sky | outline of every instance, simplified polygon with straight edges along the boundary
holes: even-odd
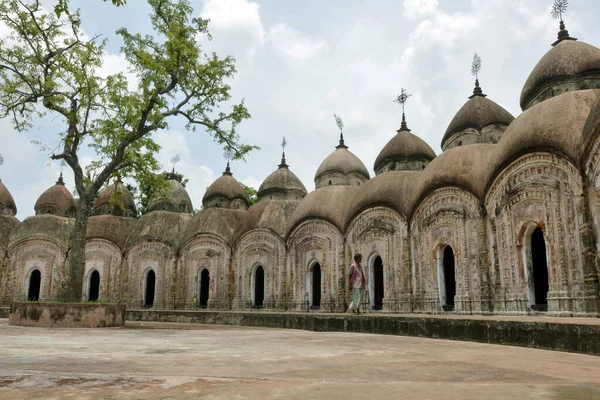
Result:
[[[280,162],[282,137],[287,139],[286,157],[291,170],[302,180],[308,191],[314,190],[314,175],[320,164],[335,149],[339,136],[333,113],[343,118],[345,143],[364,163],[374,177],[373,164],[379,152],[395,134],[400,125],[402,109],[392,100],[405,87],[412,96],[406,105],[406,118],[411,132],[423,138],[439,155],[441,139],[452,118],[473,91],[474,79],[470,72],[473,53],[478,53],[484,62],[479,77],[484,93],[515,116],[520,115],[519,99],[521,90],[530,72],[556,39],[559,23],[551,17],[552,0],[191,0],[195,15],[210,19],[209,27],[213,40],[200,39],[205,52],[235,56],[238,73],[230,82],[233,103],[243,100],[253,117],[237,127],[242,141],[262,148],[230,166],[236,179],[256,189]],[[30,141],[39,140],[49,145],[56,144],[61,125],[53,117],[36,121],[29,132],[16,133],[8,120],[0,120],[0,153],[4,158],[0,176],[17,203],[19,220],[33,215],[36,199],[56,181],[61,168],[57,161],[49,162],[48,154]],[[185,132],[183,121],[174,121],[168,131],[157,132],[153,137],[162,147],[158,159],[169,170],[169,161],[176,153],[182,158],[175,168],[190,179],[187,187],[195,208],[200,208],[204,191],[224,171],[223,151],[206,132]],[[71,0],[72,5],[81,8],[83,28],[87,35],[101,34],[109,40],[103,74],[122,71],[128,68],[119,50],[122,43],[114,32],[124,25],[132,32],[149,33],[148,5],[142,0],[128,0],[126,6],[117,8],[99,0]],[[599,0],[571,0],[564,19],[571,36],[600,47]],[[72,174],[65,166],[65,181],[70,190],[74,189]],[[94,154],[84,149],[83,163],[94,159]],[[50,9],[54,1],[47,0],[42,2]]]

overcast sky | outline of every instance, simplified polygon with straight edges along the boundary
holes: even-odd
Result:
[[[234,102],[243,99],[253,117],[238,127],[243,141],[263,148],[248,156],[246,162],[234,162],[231,169],[237,179],[256,188],[280,163],[282,136],[288,139],[287,160],[291,170],[302,180],[309,191],[314,189],[314,174],[321,162],[337,145],[338,135],[333,112],[344,118],[346,143],[372,173],[374,159],[400,126],[401,110],[392,100],[404,86],[412,95],[406,110],[408,126],[439,154],[441,139],[450,121],[472,92],[474,80],[470,73],[470,64],[475,51],[484,59],[480,82],[485,94],[516,116],[520,115],[519,98],[521,89],[530,72],[556,38],[559,23],[550,17],[552,0],[194,0],[195,13],[211,20],[209,27],[214,39],[205,45],[205,50],[236,57],[238,74],[231,83]],[[0,152],[6,161],[0,168],[0,177],[16,200],[20,220],[34,214],[33,206],[40,194],[54,183],[60,171],[58,162],[48,163],[47,155],[29,141],[36,139],[54,145],[61,126],[51,119],[36,123],[30,133],[16,134],[7,120],[0,121]],[[190,133],[183,131],[183,123],[172,123],[172,130],[157,133],[154,138],[163,146],[159,159],[169,170],[168,161],[176,153],[182,157],[176,169],[190,179],[188,189],[195,207],[199,209],[204,191],[222,172],[225,165],[220,148],[203,132]],[[126,67],[119,51],[121,43],[114,33],[122,25],[132,31],[148,32],[148,8],[143,0],[128,0],[126,7],[116,8],[99,0],[71,0],[72,5],[82,8],[83,27],[88,35],[101,34],[109,38],[106,72],[120,71]],[[600,46],[600,0],[571,0],[564,20],[571,35],[596,46]],[[70,190],[75,189],[68,166],[64,176]],[[49,8],[54,2],[44,1]]]

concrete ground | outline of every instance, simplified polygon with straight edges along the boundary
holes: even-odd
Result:
[[[600,357],[532,349],[473,343],[406,337],[345,333],[321,333],[291,330],[157,323],[130,323],[126,329],[55,329],[12,327],[0,319],[0,399],[237,399],[386,399],[547,399],[558,400],[581,399],[600,399]]]

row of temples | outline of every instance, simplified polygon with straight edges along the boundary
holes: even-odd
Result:
[[[205,192],[202,211],[193,214],[192,200],[174,174],[167,190],[156,194],[149,206],[150,212],[138,218],[133,198],[121,181],[110,185],[100,194],[89,222],[85,278],[81,299],[122,302],[131,308],[244,310],[248,309],[344,311],[349,303],[348,270],[354,253],[361,252],[369,281],[364,309],[386,312],[436,312],[518,314],[541,312],[567,316],[598,316],[600,309],[598,250],[600,233],[600,49],[570,37],[563,24],[557,40],[532,71],[523,88],[520,101],[523,112],[517,118],[487,97],[477,81],[474,91],[450,123],[442,139],[442,153],[438,155],[409,128],[404,116],[400,127],[375,160],[374,177],[341,137],[338,145],[316,170],[314,191],[309,193],[282,158],[280,166],[264,180],[258,192],[258,202],[250,207],[248,197],[228,168]],[[54,300],[66,276],[75,201],[61,179],[36,201],[36,215],[19,222],[15,203],[7,188],[0,182],[0,299],[5,305],[16,299]]]

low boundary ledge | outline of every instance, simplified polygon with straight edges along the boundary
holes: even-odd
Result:
[[[466,341],[581,353],[600,356],[600,319],[586,319],[539,317],[472,316],[368,314],[357,316],[348,314],[275,312],[225,311],[148,310],[128,309],[126,313],[126,321],[171,322],[296,329],[324,332],[345,332],[383,334]]]

